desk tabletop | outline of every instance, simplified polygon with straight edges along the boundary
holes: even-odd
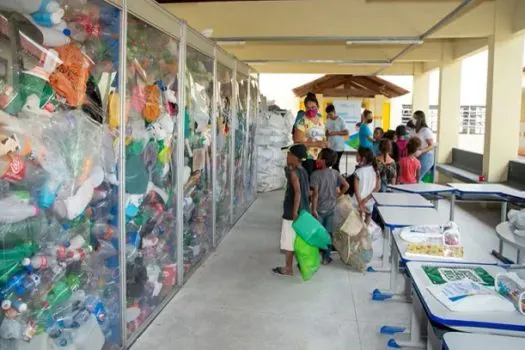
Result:
[[[502,184],[492,183],[468,184],[469,183],[449,183],[448,185],[453,188],[457,191],[466,194],[478,194],[497,195],[509,197],[516,199],[525,200],[525,191],[519,191],[508,186]]]
[[[520,336],[525,337],[525,317],[516,310],[505,312],[453,312],[449,310],[433,296],[430,293],[426,288],[432,283],[424,272],[421,267],[425,265],[436,266],[453,266],[458,264],[452,263],[407,262],[407,266],[408,272],[415,288],[416,293],[424,307],[428,317],[437,324],[443,326],[463,332],[468,332]],[[506,271],[503,267],[494,265],[461,264],[462,266],[477,267],[481,267],[494,277],[498,274]]]
[[[377,206],[377,209],[386,226],[390,227],[391,229],[399,227],[422,225],[440,225],[449,221],[447,215],[443,214],[432,208],[410,207]]]
[[[392,185],[388,187],[396,191],[412,193],[427,194],[449,193],[454,192],[454,189],[448,186],[438,184],[428,183],[420,183],[416,184]]]
[[[411,261],[426,262],[436,262],[456,264],[470,264],[495,265],[500,262],[489,252],[482,249],[476,241],[475,236],[476,232],[472,231],[467,228],[461,231],[461,242],[464,250],[464,254],[463,258],[450,259],[427,256],[421,256],[407,255],[406,253],[409,243],[400,237],[401,229],[397,229],[392,232],[393,238],[400,256],[403,261],[407,262]]]
[[[506,242],[511,245],[517,248],[524,249],[525,247],[525,237],[521,237],[514,234],[511,226],[509,222],[502,222],[496,226],[496,232],[499,237]]]
[[[410,207],[426,207],[433,208],[433,204],[429,201],[418,194],[414,193],[390,192],[376,192],[372,194],[372,196],[378,206],[387,206]]]
[[[525,349],[525,338],[504,336],[485,334],[466,333],[458,332],[448,332],[443,337],[446,350],[462,350],[466,349],[487,350],[501,349],[508,350],[521,350]]]

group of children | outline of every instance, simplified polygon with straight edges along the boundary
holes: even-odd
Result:
[[[372,149],[377,165],[377,170],[380,176],[381,183],[380,190],[386,192],[388,185],[399,184],[414,184],[419,182],[420,176],[421,165],[418,159],[421,141],[417,136],[413,136],[413,129],[404,125],[400,125],[394,130],[389,130],[384,132],[382,128],[378,127],[374,130],[374,140]]]
[[[302,164],[307,158],[307,148],[302,144],[295,144],[288,149],[286,174],[287,184],[283,206],[283,219],[280,246],[285,253],[285,266],[273,268],[273,272],[282,275],[293,275],[294,245],[296,234],[292,226],[293,222],[298,218],[300,212],[304,210],[316,217],[329,233],[333,233],[333,227],[337,197],[346,193],[350,186],[342,175],[331,167],[337,162],[337,152],[328,148],[323,148],[319,154],[314,171],[309,175],[307,171]],[[332,261],[331,256],[331,248],[321,252],[323,259],[323,264],[328,264]]]
[[[314,172],[307,171],[302,165],[307,157],[307,148],[302,144],[296,144],[288,148],[286,175],[288,181],[283,206],[283,220],[280,245],[285,254],[285,266],[273,268],[273,272],[282,275],[293,275],[294,242],[296,234],[292,226],[293,222],[298,218],[300,212],[304,210],[312,214],[332,235],[337,198],[349,192],[353,195],[353,205],[365,218],[369,224],[373,208],[372,192],[387,191],[388,185],[397,183],[404,184],[413,184],[419,181],[421,164],[417,158],[421,142],[419,138],[408,132],[406,126],[400,125],[396,129],[385,132],[380,128],[374,129],[372,147],[359,147],[357,154],[357,163],[355,172],[348,180],[331,167],[336,163],[338,155],[334,150],[327,148],[322,149],[315,164]],[[323,264],[329,264],[332,260],[330,256],[331,250],[321,251]]]

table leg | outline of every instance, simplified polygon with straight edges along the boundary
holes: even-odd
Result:
[[[517,264],[521,264],[521,251],[518,247],[517,252],[517,261],[516,259]]]
[[[392,244],[391,255],[392,260],[391,264],[390,285],[390,289],[394,294],[397,290],[397,282],[399,271],[399,259],[397,249],[394,248],[395,244]]]
[[[376,301],[385,301],[410,302],[410,298],[407,298],[406,293],[407,295],[406,283],[405,285],[405,289],[400,293],[397,292],[397,283],[399,272],[399,257],[397,249],[393,242],[391,245],[391,253],[392,261],[390,265],[390,288],[386,291],[382,291],[378,289],[373,290],[372,295],[372,299]],[[410,285],[407,292],[410,293]]]
[[[434,202],[434,206],[436,210],[439,210],[439,196],[436,195]]]
[[[505,222],[506,220],[508,204],[506,201],[502,201],[504,202],[501,202],[500,220],[501,222]],[[500,237],[499,240],[499,254],[503,254],[503,241]],[[519,255],[519,250],[518,253]]]
[[[394,348],[408,348],[427,349],[427,344],[422,339],[422,324],[421,319],[423,316],[421,312],[418,312],[418,306],[414,302],[411,313],[410,328],[410,341],[399,341],[393,338],[388,341],[388,346]]]
[[[451,197],[450,210],[450,221],[454,221],[455,214],[456,196],[454,192]]]
[[[367,271],[370,272],[390,272],[391,268],[388,267],[389,257],[388,251],[391,233],[391,231],[389,227],[385,226],[383,230],[384,239],[383,242],[383,250],[382,263],[381,267],[377,268],[375,268],[371,266],[368,267]]]
[[[503,201],[501,204],[501,209],[500,218],[501,222],[503,222],[507,221],[507,209],[508,205],[507,201]]]

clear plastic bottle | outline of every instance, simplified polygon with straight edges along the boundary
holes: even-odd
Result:
[[[0,224],[8,223],[9,224],[19,222],[29,218],[38,216],[39,212],[38,208],[32,205],[24,203],[17,197],[13,195],[0,200]]]
[[[21,186],[28,190],[37,189],[43,186],[47,179],[47,175],[46,171],[29,161],[26,161],[21,157],[15,154],[8,154],[8,155],[0,157],[0,178],[16,185]]]
[[[19,222],[2,224],[0,226],[0,248],[10,247],[23,242],[32,241],[40,241],[44,232],[47,228],[47,224],[42,215],[36,217],[32,217]]]

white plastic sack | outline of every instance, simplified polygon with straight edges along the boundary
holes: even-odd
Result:
[[[349,215],[352,210],[352,201],[349,195],[343,195],[339,197],[338,196],[337,200],[334,218],[334,227],[333,225],[334,232],[340,230],[344,222]]]
[[[521,237],[525,237],[525,209],[523,209],[519,211],[517,210],[510,210],[508,214],[508,219],[513,229],[514,234]]]
[[[374,259],[378,259],[382,258],[383,254],[383,243],[384,239],[382,231],[380,227],[372,220],[371,219],[369,226],[368,225],[368,230],[370,234],[371,241],[371,245],[373,250],[373,257]]]
[[[291,113],[287,113],[284,117],[276,113],[265,112],[258,121],[256,140],[257,146],[257,162],[258,166],[257,173],[257,188],[258,192],[265,192],[277,190],[283,188],[286,183],[284,168],[286,164],[286,153],[280,149],[292,143],[291,136]]]

